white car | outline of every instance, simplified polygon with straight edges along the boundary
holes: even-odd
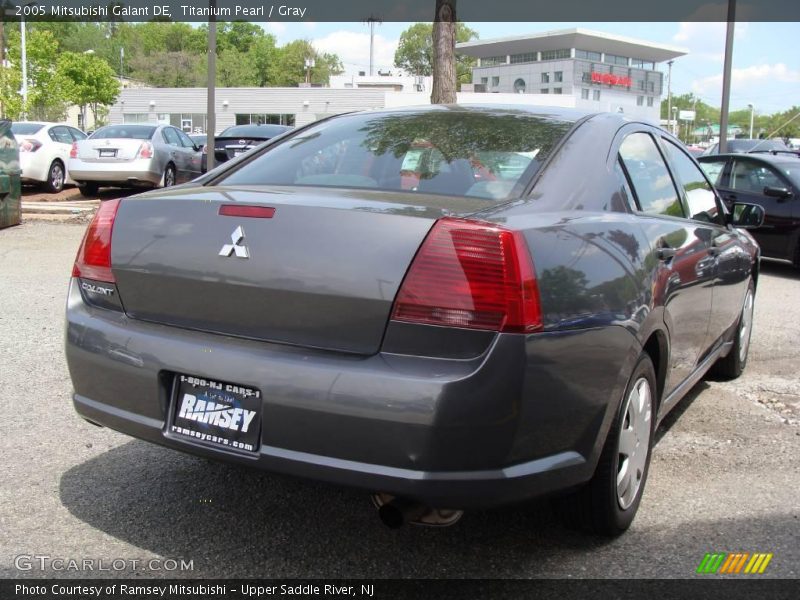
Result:
[[[87,137],[83,132],[65,123],[29,122],[14,122],[11,127],[18,144],[23,183],[41,183],[46,191],[54,193],[60,192],[66,184],[75,184],[69,175],[67,167],[72,144]]]

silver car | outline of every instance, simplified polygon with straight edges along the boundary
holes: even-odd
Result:
[[[201,150],[185,133],[174,127],[166,125],[132,124],[122,124],[103,127],[94,132],[88,139],[75,142],[72,146],[68,167],[72,178],[76,181],[82,194],[88,197],[96,194],[100,186],[133,187],[166,187],[192,180],[201,174]]]

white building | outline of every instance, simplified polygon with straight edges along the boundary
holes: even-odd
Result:
[[[362,75],[339,75],[330,77],[329,87],[333,89],[373,89],[396,92],[409,93],[430,93],[432,82],[432,77],[426,76],[416,76],[385,74],[380,73],[374,76]]]
[[[658,68],[666,62],[688,53],[686,49],[576,28],[525,35],[467,42],[456,44],[456,52],[478,58],[478,66],[473,69],[473,82],[476,91],[546,95],[565,95],[573,97],[576,108],[594,111],[622,112],[633,117],[646,119],[657,123],[660,116],[660,101],[666,90],[665,76]]]

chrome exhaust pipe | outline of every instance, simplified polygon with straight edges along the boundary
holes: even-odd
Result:
[[[379,507],[378,511],[379,517],[385,526],[391,529],[398,529],[403,526],[406,522],[416,521],[430,510],[429,508],[424,505],[414,501],[402,498],[395,498]]]
[[[463,511],[459,510],[432,508],[426,505],[410,499],[397,497],[383,493],[373,493],[372,502],[378,510],[379,517],[386,527],[393,529],[398,529],[406,523],[417,525],[435,527],[446,527],[454,524],[463,516]]]

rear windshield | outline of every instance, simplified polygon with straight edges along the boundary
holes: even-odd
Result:
[[[18,135],[31,135],[36,133],[42,129],[44,125],[40,124],[32,123],[13,123],[11,126],[11,130],[13,134]]]
[[[276,125],[242,125],[238,126],[233,126],[226,129],[221,133],[219,137],[252,137],[269,139],[292,128],[292,127]]]
[[[520,110],[496,112],[448,109],[376,114],[364,113],[335,118],[304,130],[233,172],[222,180],[225,185],[276,185],[360,188],[478,197],[493,200],[503,200],[509,197],[516,182],[530,179],[553,148],[572,126],[572,122]]]
[[[121,138],[147,140],[151,139],[156,129],[154,126],[136,125],[115,125],[101,128],[94,132],[89,138],[94,139]]]

